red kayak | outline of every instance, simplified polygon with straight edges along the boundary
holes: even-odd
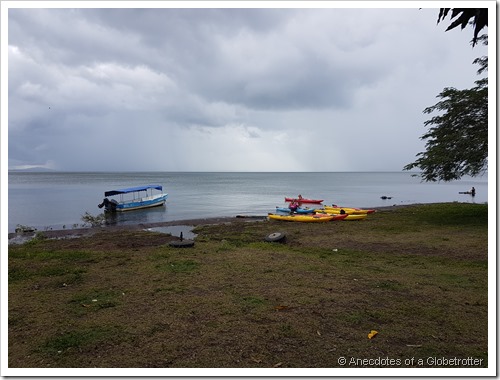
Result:
[[[318,200],[303,198],[293,198],[285,197],[285,201],[288,202],[292,202],[294,201],[300,203],[309,203],[320,204],[324,201],[322,200]]]

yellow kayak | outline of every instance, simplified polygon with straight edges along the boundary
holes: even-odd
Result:
[[[330,221],[334,219],[334,215],[324,215],[320,216],[314,215],[294,214],[288,215],[281,215],[269,213],[268,218],[272,220],[290,221],[299,222],[326,222]]]
[[[328,206],[324,206],[322,209],[316,210],[315,211],[319,212],[323,210],[323,211],[330,212],[330,211],[338,214],[342,210],[343,210],[348,214],[353,215],[366,214],[370,214],[375,212],[375,210],[371,209],[364,209],[345,207]]]
[[[357,220],[362,220],[367,218],[367,214],[347,214],[347,216],[343,219],[342,220],[350,221]],[[318,215],[330,215],[335,216],[340,215],[336,212],[332,212],[328,210],[324,210],[322,214],[320,213],[315,214]]]

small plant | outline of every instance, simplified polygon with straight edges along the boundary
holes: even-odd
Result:
[[[104,214],[100,214],[96,216],[91,215],[89,212],[85,212],[85,213],[81,218],[84,223],[84,227],[85,225],[90,224],[91,227],[97,227],[102,225],[105,221],[105,216]]]
[[[45,240],[46,238],[46,236],[41,232],[36,232],[33,238],[27,242],[25,243],[28,245],[34,245],[41,241]]]

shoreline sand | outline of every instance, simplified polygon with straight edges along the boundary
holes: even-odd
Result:
[[[267,215],[245,216],[247,215],[237,215],[235,216],[215,217],[168,221],[160,222],[144,223],[125,225],[107,225],[96,227],[87,227],[67,229],[49,230],[42,231],[38,230],[32,232],[8,233],[9,243],[14,241],[17,237],[21,243],[33,237],[38,233],[42,233],[45,238],[75,238],[89,236],[99,232],[107,232],[128,230],[132,231],[145,230],[152,228],[178,226],[195,226],[238,222],[262,221],[267,219]],[[420,204],[407,204],[405,205],[399,205],[387,206],[375,208],[378,212],[395,210],[399,208],[415,206]]]

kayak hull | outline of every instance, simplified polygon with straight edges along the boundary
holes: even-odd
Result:
[[[350,216],[347,214],[336,214],[320,213],[316,213],[315,215],[320,217],[324,217],[333,216],[332,222],[333,221],[344,220],[348,218]]]
[[[326,222],[330,221],[334,219],[333,215],[322,216],[314,215],[301,215],[297,214],[285,215],[281,215],[269,213],[267,217],[271,220],[287,221],[296,222]]]
[[[324,211],[326,212],[322,213],[323,214],[318,213],[315,215],[332,215],[338,217],[344,217],[339,219],[341,220],[350,221],[358,220],[362,220],[366,219],[368,214],[341,214]],[[332,219],[335,220],[337,219]]]
[[[294,201],[300,203],[307,203],[320,204],[324,201],[323,200],[319,200],[303,198],[302,199],[296,198],[285,197],[285,201],[288,202],[292,202]]]
[[[375,212],[375,210],[373,209],[363,209],[347,207],[342,207],[324,206],[322,210],[324,209],[325,211],[335,213],[340,213],[342,209],[343,210],[348,214],[356,215],[361,214],[370,214]]]
[[[314,209],[301,208],[297,208],[294,212],[298,213],[299,214],[310,214],[314,213]],[[276,211],[279,212],[290,213],[293,211],[289,208],[285,207],[276,207]]]

